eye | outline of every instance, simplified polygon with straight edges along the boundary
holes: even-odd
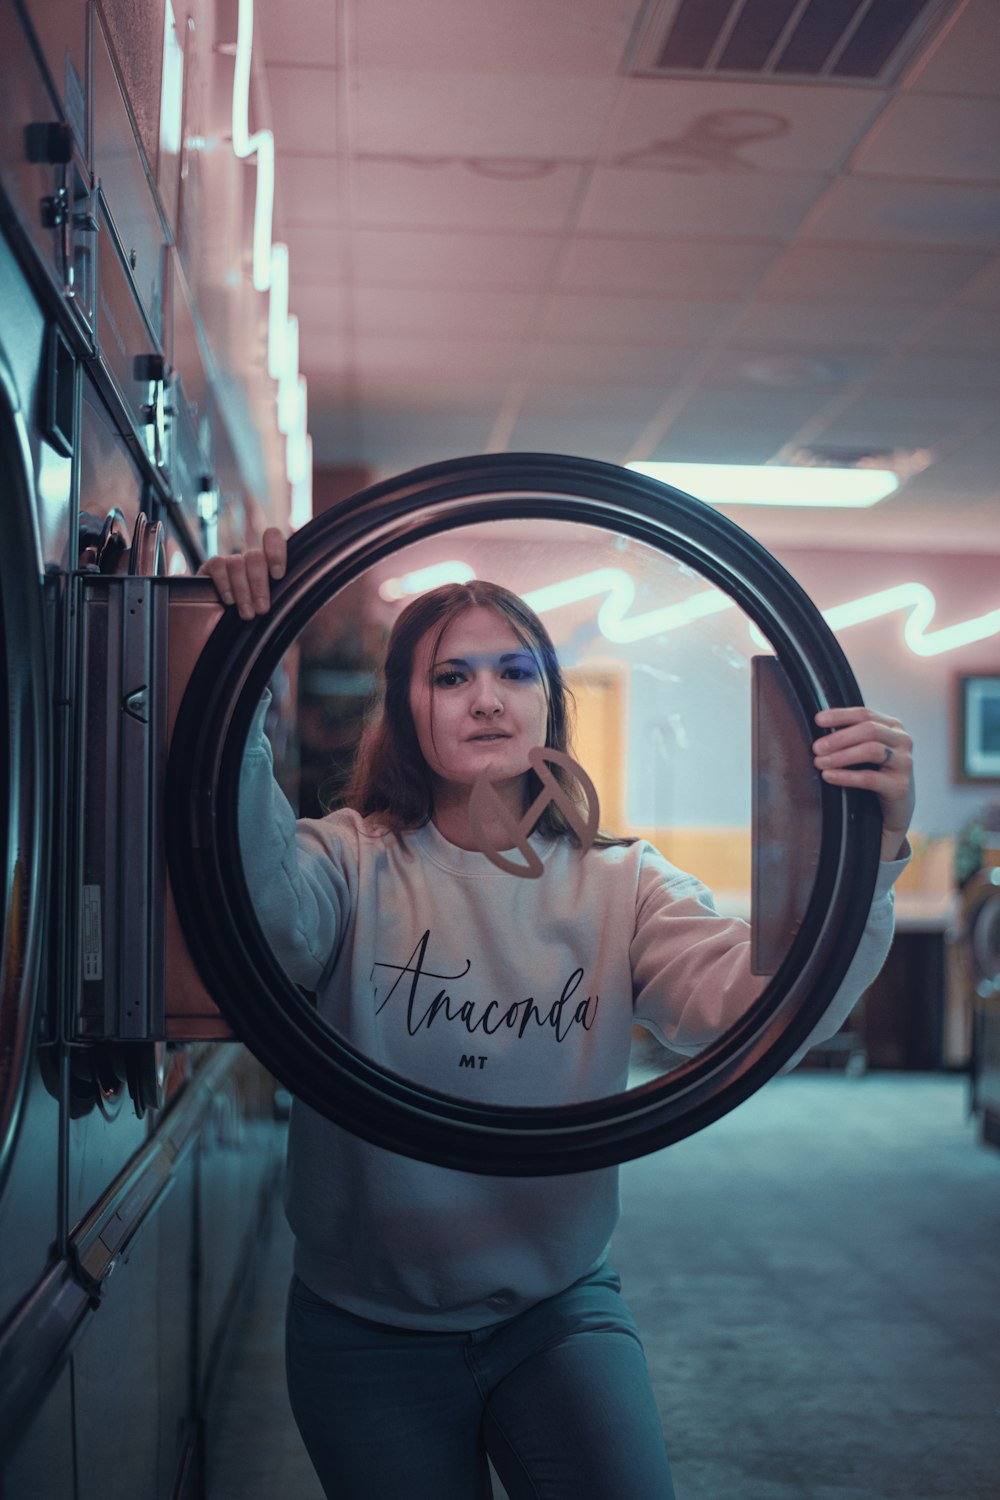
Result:
[[[441,671],[435,674],[433,680],[435,686],[447,688],[456,686],[465,680],[465,674],[455,669],[449,668]]]
[[[515,681],[532,681],[538,679],[539,673],[535,663],[529,658],[524,658],[508,664],[503,669],[503,677]]]

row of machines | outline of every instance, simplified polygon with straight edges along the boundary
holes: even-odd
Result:
[[[75,1500],[202,1495],[228,1338],[281,1164],[273,1081],[238,1043],[219,1044],[193,1027],[170,1039],[159,1022],[165,970],[153,909],[163,896],[152,874],[160,771],[146,747],[165,668],[156,632],[137,628],[134,617],[156,596],[156,582],[194,572],[208,552],[251,542],[267,523],[288,527],[288,490],[271,386],[258,354],[262,301],[245,269],[251,171],[235,157],[229,140],[236,5],[197,0],[183,14],[166,0],[5,0],[0,9],[0,484],[3,719],[0,843],[4,853],[2,983],[0,998],[0,1497]]]

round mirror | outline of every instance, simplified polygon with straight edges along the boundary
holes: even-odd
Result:
[[[197,667],[178,720],[169,773],[172,878],[185,932],[207,984],[235,1030],[299,1098],[368,1141],[464,1170],[527,1175],[586,1170],[666,1145],[730,1109],[800,1050],[839,985],[865,923],[877,864],[878,818],[871,799],[832,791],[811,770],[812,714],[860,695],[835,640],[802,592],[762,547],[703,504],[626,471],[584,460],[508,455],[433,466],[364,493],[297,533],[272,612],[248,626],[225,617]],[[561,778],[540,762],[530,812],[498,839],[487,816],[472,848],[459,846],[411,806],[375,849],[359,818],[374,741],[360,738],[377,714],[385,646],[399,612],[444,581],[486,580],[526,603],[545,633],[464,641],[462,615],[419,671],[447,687],[485,655],[540,716],[540,740],[566,757]],[[306,894],[308,932],[292,909],[287,848],[296,817],[311,819],[306,838],[324,872]],[[416,864],[408,914],[378,895],[380,860]],[[538,956],[527,986],[519,957],[514,993],[503,986],[505,959],[531,927]],[[672,968],[666,972],[654,885],[671,891]],[[539,819],[562,807],[568,837],[549,839]],[[499,735],[489,732],[469,752],[492,764]],[[631,960],[618,973],[606,957],[610,937]],[[427,729],[446,743],[448,708]],[[703,976],[693,989],[685,972],[696,962]],[[486,930],[483,910],[504,914]]]

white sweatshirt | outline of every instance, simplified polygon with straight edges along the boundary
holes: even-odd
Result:
[[[432,823],[399,838],[349,810],[298,823],[272,777],[269,745],[261,736],[247,750],[240,796],[241,839],[248,883],[263,930],[291,980],[316,993],[319,1013],[360,1051],[391,1071],[446,1094],[507,1105],[553,1105],[606,1095],[626,1088],[633,1023],[643,1023],[674,1051],[694,1055],[726,1030],[765,986],[749,972],[749,927],[716,914],[707,888],[666,861],[648,842],[579,852],[565,841],[532,840],[546,867],[538,879],[519,879],[445,840]],[[295,1270],[315,1293],[349,1311],[381,1323],[413,1328],[464,1329],[497,1322],[568,1286],[605,1259],[618,1213],[618,1169],[529,1179],[476,1175],[418,1162],[367,1144],[296,1100],[290,1126],[286,1212],[296,1240]],[[882,966],[893,934],[891,885],[906,862],[883,863],[865,935],[843,984],[807,1045],[832,1035]]]

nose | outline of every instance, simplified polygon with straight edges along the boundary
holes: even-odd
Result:
[[[503,702],[492,674],[482,673],[477,677],[475,693],[473,697],[472,708],[473,715],[477,717],[491,717],[500,715],[503,711]]]

